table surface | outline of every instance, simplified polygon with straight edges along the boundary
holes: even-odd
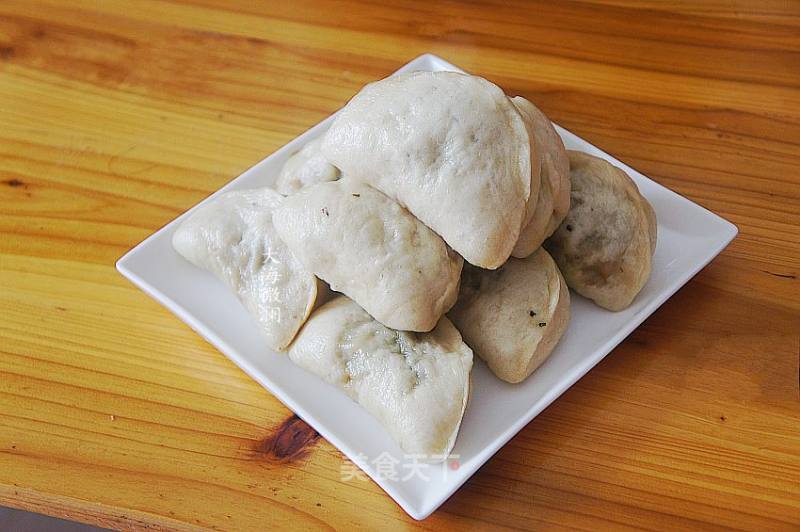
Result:
[[[3,0],[0,11],[0,504],[118,528],[231,529],[417,526],[434,529],[506,528],[648,528],[738,527],[759,530],[800,526],[800,405],[798,367],[800,348],[800,3],[778,0],[519,2],[389,2],[387,6],[356,0],[257,2],[78,0]],[[417,524],[371,481],[341,482],[342,455],[180,321],[118,275],[113,262],[146,236],[336,109],[360,88],[424,52],[432,52],[535,102],[554,120],[666,186],[736,223],[741,233],[725,251],[584,378],[527,426],[430,518]]]

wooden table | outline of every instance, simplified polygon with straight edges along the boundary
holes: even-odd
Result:
[[[113,527],[166,529],[365,528],[406,527],[416,524],[371,481],[340,481],[343,456],[176,318],[115,273],[113,264],[126,250],[256,162],[341,106],[364,83],[384,76],[416,55],[431,51],[536,102],[551,118],[665,185],[738,224],[741,232],[733,244],[599,365],[512,440],[435,514],[417,526],[433,529],[526,528],[708,528],[787,529],[800,526],[800,399],[797,385],[800,337],[800,4],[787,0],[642,3],[626,0],[542,3],[395,1],[382,5],[350,0],[273,2],[70,0],[2,0],[0,15],[0,504]]]

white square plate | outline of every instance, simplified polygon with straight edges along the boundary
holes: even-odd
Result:
[[[615,313],[606,311],[575,295],[572,299],[572,315],[568,330],[549,359],[527,380],[516,386],[499,381],[477,358],[473,373],[473,393],[453,452],[459,459],[414,470],[414,457],[405,457],[378,423],[342,393],[293,365],[285,355],[269,351],[262,341],[256,327],[234,295],[210,274],[195,268],[171,249],[172,234],[187,212],[152,235],[119,260],[116,268],[145,292],[167,307],[319,432],[379,484],[392,497],[415,519],[426,518],[516,433],[602,359],[635,328],[711,260],[731,241],[738,231],[734,225],[633,170],[572,133],[556,126],[568,149],[581,150],[604,158],[628,172],[658,213],[658,241],[651,278],[629,309]],[[324,133],[334,116],[321,122],[238,177],[208,199],[225,190],[271,186],[285,160],[308,141]],[[429,54],[414,59],[397,72],[460,70],[440,58]],[[386,452],[401,461],[393,466],[398,478],[379,465]]]

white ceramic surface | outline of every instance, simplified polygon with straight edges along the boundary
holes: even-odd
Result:
[[[619,313],[608,312],[573,294],[570,326],[553,354],[530,378],[516,386],[499,381],[477,358],[473,374],[473,393],[453,453],[459,458],[414,470],[415,457],[405,457],[378,423],[342,393],[293,365],[284,354],[271,352],[260,338],[255,325],[233,294],[207,272],[199,270],[180,257],[171,247],[171,235],[185,213],[149,237],[119,260],[116,267],[126,277],[184,321],[307,422],[368,474],[415,519],[423,519],[436,509],[508,440],[589,370],[714,257],[730,242],[737,232],[736,226],[633,170],[572,133],[557,127],[567,147],[599,155],[628,172],[654,207],[658,220],[658,242],[651,279],[629,308]],[[331,123],[330,116],[217,191],[271,186],[285,160],[305,143],[323,133]],[[419,70],[460,70],[440,58],[426,53],[405,65],[397,73]],[[379,466],[386,453],[401,461],[392,465],[398,478]],[[362,482],[356,479],[345,479],[351,472],[344,468],[343,482]]]

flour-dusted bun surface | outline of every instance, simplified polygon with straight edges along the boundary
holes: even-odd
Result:
[[[287,347],[310,313],[317,295],[317,280],[310,270],[306,269],[278,237],[272,222],[272,212],[285,200],[280,194],[268,188],[227,192],[197,209],[178,227],[173,236],[173,247],[190,262],[213,273],[235,293],[256,321],[264,338],[272,349],[281,350]]]
[[[445,317],[428,334],[395,331],[382,325],[350,299],[340,296],[316,310],[290,348],[289,357],[294,363],[344,391],[380,422],[405,452],[422,455],[433,460],[444,460],[453,448],[468,399],[473,355],[453,325]]]
[[[636,185],[625,172],[601,158],[577,151],[569,151],[571,178],[571,207],[564,221],[545,245],[559,266],[570,287],[583,296],[593,300],[599,305],[610,310],[621,310],[629,306],[649,278],[657,239],[656,218],[652,207],[640,193]]]
[[[450,72],[416,72],[386,79],[367,85],[342,110],[325,136],[322,147],[323,154],[346,175],[369,183],[397,201],[438,234],[469,263],[486,268],[497,268],[506,261],[518,238],[531,190],[530,142],[521,115],[500,88],[483,78]]]
[[[570,297],[566,283],[550,255],[544,249],[540,248],[525,259],[511,259],[499,269],[491,271],[468,266],[464,269],[459,300],[448,315],[476,355],[483,359],[498,378],[513,383],[523,381],[548,357],[567,328],[570,314]]]
[[[340,176],[339,170],[329,162],[322,154],[321,150],[322,136],[309,142],[287,160],[283,167],[276,181],[275,188],[280,194],[290,195],[305,187],[318,183],[338,180]]]
[[[536,145],[537,158],[532,160],[532,164],[540,164],[541,184],[539,190],[539,201],[533,203],[534,207],[521,231],[512,253],[514,257],[526,257],[540,247],[545,239],[553,233],[563,220],[569,210],[570,194],[570,184],[569,161],[562,141],[549,119],[534,105],[523,97],[518,96],[511,99],[523,118],[525,124]]]
[[[306,267],[328,283],[332,289],[349,296],[387,327],[400,330],[429,331],[455,302],[463,260],[445,244],[441,238],[393,200],[372,187],[349,178],[315,185],[288,197],[281,208],[275,212],[273,219],[279,235]]]

